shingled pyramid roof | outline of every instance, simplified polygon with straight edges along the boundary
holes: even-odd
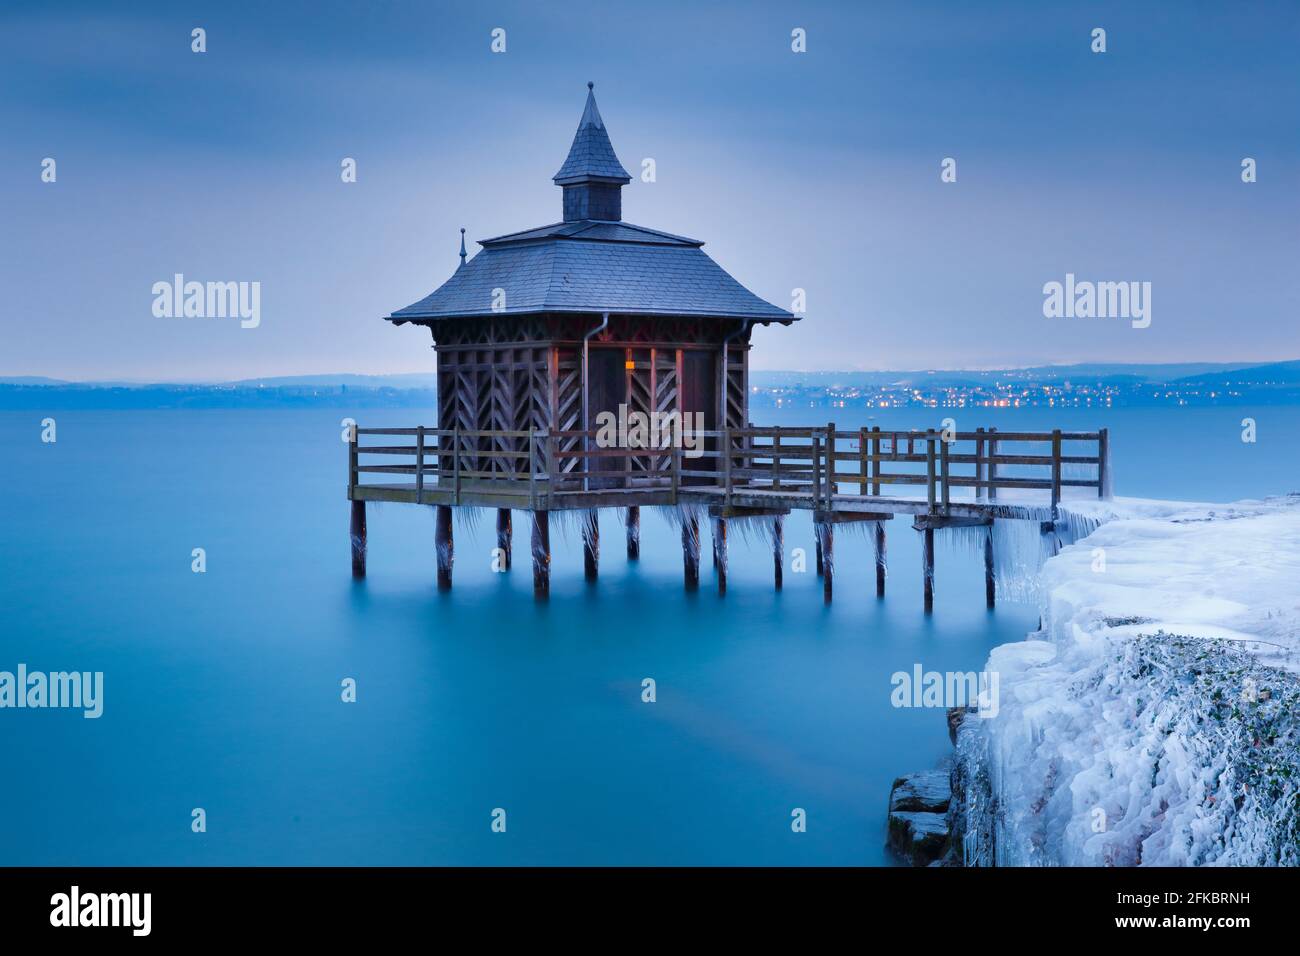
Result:
[[[598,207],[601,212],[620,210],[608,219],[571,216],[566,202],[566,221],[480,241],[483,250],[460,266],[446,282],[425,298],[386,317],[395,323],[535,313],[605,313],[702,317],[788,323],[800,318],[755,296],[703,252],[701,241],[624,222],[619,206]],[[616,193],[631,179],[616,157],[589,85],[586,107],[566,161],[554,179],[566,192],[611,190]]]
[[[618,159],[615,153],[594,98],[594,84],[589,82],[586,104],[566,160],[552,180],[561,186],[587,182],[606,182],[626,184],[632,179]]]

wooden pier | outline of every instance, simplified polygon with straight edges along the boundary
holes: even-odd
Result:
[[[888,431],[877,427],[843,430],[830,423],[821,427],[755,427],[698,432],[667,447],[600,447],[596,430],[473,430],[426,428],[357,428],[348,447],[348,490],[353,574],[364,577],[367,545],[365,501],[398,502],[437,507],[435,542],[438,587],[451,588],[453,555],[452,507],[496,508],[497,543],[506,569],[510,566],[513,510],[530,512],[534,594],[544,598],[549,592],[551,565],[549,517],[551,511],[581,511],[585,577],[599,577],[600,509],[625,509],[628,559],[636,560],[640,547],[640,509],[644,506],[680,506],[685,587],[699,584],[700,512],[706,512],[712,525],[713,561],[719,594],[727,590],[728,520],[771,517],[775,587],[783,586],[784,517],[794,510],[810,511],[825,600],[831,602],[835,575],[834,532],[837,524],[871,522],[877,596],[884,597],[887,572],[885,522],[906,515],[922,537],[924,607],[934,607],[934,532],[956,527],[988,527],[983,549],[987,605],[993,607],[996,592],[992,526],[997,519],[1038,521],[1042,535],[1054,536],[1059,504],[1067,488],[1108,498],[1108,432]]]

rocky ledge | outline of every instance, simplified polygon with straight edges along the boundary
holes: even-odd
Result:
[[[960,841],[960,833],[954,840],[953,825],[961,823],[953,803],[954,783],[960,794],[963,781],[959,779],[953,759],[947,757],[938,768],[914,773],[896,779],[890,792],[888,816],[888,847],[903,861],[913,866],[961,866],[961,854],[954,849]],[[956,744],[962,724],[971,711],[966,708],[953,708],[946,714],[950,739]]]
[[[947,851],[950,831],[947,817],[952,796],[949,765],[938,769],[918,772],[896,779],[891,790],[889,802],[888,837],[890,848],[913,866],[927,866],[942,858]]]

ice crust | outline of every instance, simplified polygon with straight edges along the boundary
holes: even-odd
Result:
[[[994,648],[986,667],[999,673],[1001,701],[997,717],[967,722],[958,750],[962,778],[971,783],[959,799],[966,863],[978,865],[1298,865],[1300,859],[1300,497],[1217,505],[1131,500],[1067,502],[1057,523],[1061,551],[1043,560],[1036,574],[1043,626],[1026,641]],[[1003,548],[1010,573],[1022,574],[1037,560],[1028,537]]]

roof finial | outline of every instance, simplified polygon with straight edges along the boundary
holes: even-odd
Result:
[[[590,91],[594,90],[594,82],[588,80],[587,87]]]
[[[460,250],[459,254],[462,266],[464,265],[466,260],[465,235],[466,229],[461,226],[460,231],[461,236],[460,241]]]

